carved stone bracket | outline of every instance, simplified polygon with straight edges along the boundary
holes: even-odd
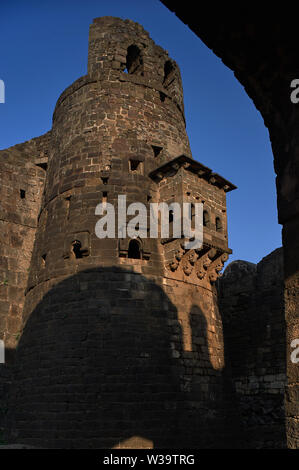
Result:
[[[206,246],[204,246],[200,249],[190,250],[185,249],[183,243],[181,243],[180,247],[175,253],[174,260],[169,264],[169,268],[172,272],[181,271],[187,276],[196,274],[197,278],[200,280],[206,279],[213,283],[216,281],[224,265],[228,258],[228,254],[219,249]]]

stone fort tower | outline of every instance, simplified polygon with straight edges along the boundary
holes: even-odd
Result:
[[[8,439],[21,442],[50,447],[210,447],[232,442],[232,413],[227,391],[221,318],[217,306],[215,282],[230,252],[227,239],[226,193],[236,187],[192,158],[185,126],[182,83],[178,66],[163,49],[156,45],[140,25],[131,21],[105,17],[95,19],[90,28],[88,66],[88,74],[75,82],[62,93],[54,110],[52,131],[43,136],[0,153],[4,183],[2,224],[8,240],[1,263],[3,278],[9,270],[10,278],[2,301],[5,308],[0,331],[9,351],[18,346],[9,392],[10,412],[7,419]],[[204,242],[201,250],[185,250],[182,239],[98,239],[95,233],[96,217],[95,209],[99,202],[106,201],[116,205],[119,194],[127,195],[127,203],[142,202],[148,207],[151,202],[202,202],[204,209]]]

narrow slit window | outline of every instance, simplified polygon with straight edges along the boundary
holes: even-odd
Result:
[[[191,227],[194,231],[195,227],[195,206],[192,202],[191,204]]]
[[[169,223],[173,223],[174,219],[174,212],[175,211],[171,210],[169,212]]]
[[[73,196],[68,196],[65,198],[66,204],[67,220],[69,219],[70,213],[70,205],[71,197]]]
[[[217,232],[221,232],[222,230],[222,223],[220,217],[216,217],[216,221],[215,219],[216,225],[216,230]]]
[[[203,226],[205,227],[209,227],[210,220],[209,213],[207,211],[203,211]]]
[[[21,199],[25,199],[26,197],[26,191],[22,189],[20,189],[20,197]]]

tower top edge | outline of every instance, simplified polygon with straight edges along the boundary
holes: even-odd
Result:
[[[103,37],[109,34],[117,34],[122,35],[133,34],[142,37],[147,41],[152,41],[149,33],[141,24],[129,19],[123,19],[118,17],[106,16],[94,18],[89,28],[90,40],[94,39],[94,37]]]
[[[144,30],[143,26],[139,23],[127,18],[125,19],[119,17],[109,16],[101,16],[103,17],[98,17],[94,18],[92,24],[90,25],[107,25],[107,26],[115,24],[124,24],[128,26],[128,25],[136,27],[136,28]]]

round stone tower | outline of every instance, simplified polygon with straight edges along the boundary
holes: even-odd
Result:
[[[45,188],[29,276],[24,312],[24,327],[17,351],[16,375],[11,394],[10,440],[49,447],[169,447],[216,446],[223,445],[223,431],[227,439],[226,416],[231,416],[223,385],[224,357],[221,320],[218,313],[214,283],[229,252],[227,243],[225,193],[234,186],[192,159],[185,127],[182,84],[178,66],[163,49],[156,45],[140,25],[129,20],[106,17],[95,19],[90,28],[88,72],[62,93],[54,111]],[[117,207],[119,195],[126,195],[127,203],[142,202],[148,209],[151,202],[203,202],[206,208],[204,247],[198,251],[184,249],[180,240],[119,237],[100,239],[95,233],[97,205],[104,201]]]
[[[140,25],[129,20],[124,21],[117,18],[105,17],[96,19],[90,28],[88,74],[78,80],[61,95],[54,110],[51,147],[43,202],[40,215],[39,228],[31,270],[31,277],[28,288],[32,289],[43,281],[65,275],[75,274],[79,270],[91,267],[121,265],[129,247],[117,239],[104,241],[97,238],[95,232],[95,208],[102,200],[117,205],[118,194],[126,194],[128,204],[139,201],[147,205],[154,200],[157,186],[149,176],[151,171],[181,154],[190,155],[189,143],[185,128],[182,87],[179,69],[175,62],[169,58],[167,53],[154,43]],[[155,275],[159,272],[157,243],[140,246],[144,258],[151,256],[147,268],[154,266]],[[79,261],[73,261],[75,249]]]

